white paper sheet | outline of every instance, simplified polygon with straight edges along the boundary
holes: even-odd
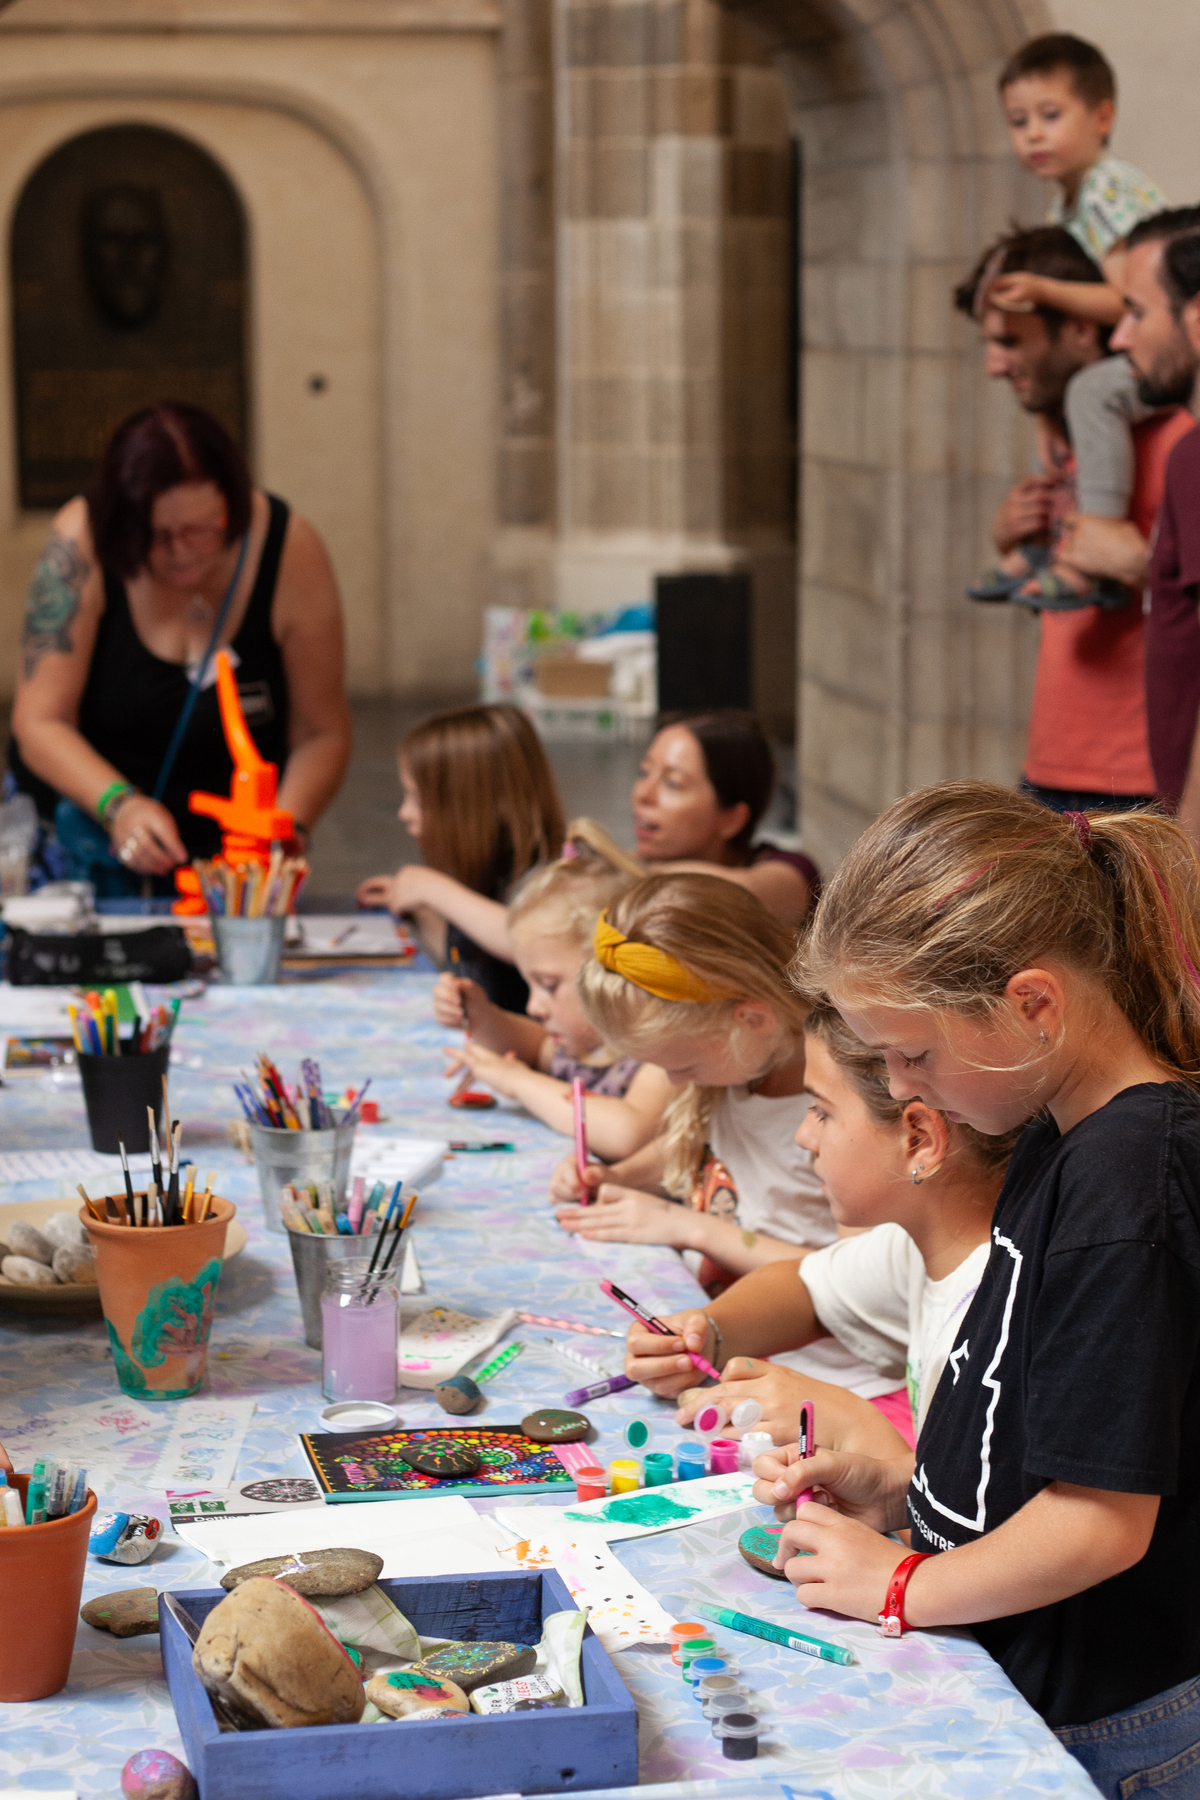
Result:
[[[727,1475],[709,1476],[570,1505],[556,1515],[536,1506],[498,1507],[496,1515],[519,1539],[555,1528],[560,1520],[567,1530],[579,1525],[597,1524],[609,1542],[650,1535],[701,1522],[754,1504],[752,1472],[748,1471]]]
[[[289,931],[285,954],[293,956],[364,958],[404,954],[416,948],[413,938],[388,914],[360,914],[346,915],[295,915],[295,922],[300,931],[293,937]]]
[[[506,1566],[499,1558],[499,1546],[510,1539],[461,1496],[435,1496],[357,1505],[326,1506],[320,1511],[288,1512],[177,1525],[177,1535],[225,1569],[262,1558],[320,1548],[352,1547],[374,1552],[385,1559],[381,1574],[387,1578],[494,1571]]]
[[[15,986],[7,982],[0,982],[0,1031],[8,1032],[21,1031],[57,1035],[70,1034],[70,1020],[67,1007],[74,999],[74,990],[65,987]]]
[[[0,1184],[33,1179],[51,1181],[67,1179],[72,1182],[86,1181],[89,1176],[110,1175],[120,1181],[121,1165],[119,1156],[102,1154],[86,1148],[61,1150],[31,1150],[0,1153]],[[129,1156],[130,1170],[135,1174],[148,1174],[151,1167],[149,1154]]]
[[[82,1464],[87,1470],[89,1486],[98,1494],[122,1488],[144,1487],[148,1470],[153,1464],[157,1442],[165,1423],[162,1412],[154,1412],[135,1400],[117,1396],[110,1401],[48,1409],[25,1416],[11,1397],[0,1409],[0,1438],[17,1470],[32,1469],[35,1458],[48,1455]]]
[[[351,1178],[364,1177],[368,1190],[375,1181],[382,1181],[390,1187],[400,1180],[404,1190],[421,1189],[440,1177],[449,1147],[448,1141],[399,1136],[377,1136],[372,1128],[363,1128],[356,1133],[350,1168]]]
[[[253,1399],[223,1401],[185,1398],[173,1411],[171,1432],[155,1466],[145,1480],[153,1491],[192,1493],[231,1486],[239,1453],[256,1406]]]
[[[610,1548],[601,1526],[583,1525],[570,1530],[556,1526],[530,1536],[503,1553],[503,1559],[528,1570],[554,1566],[580,1609],[589,1608],[588,1623],[608,1653],[643,1643],[668,1642],[673,1616],[631,1575]]]

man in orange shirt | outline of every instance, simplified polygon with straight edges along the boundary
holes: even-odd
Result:
[[[984,254],[972,277],[955,292],[956,306],[979,321],[989,377],[1008,380],[1020,405],[1036,418],[1039,471],[1013,486],[996,514],[992,537],[1001,556],[1038,537],[1054,542],[1057,555],[1091,575],[1116,580],[1129,590],[1128,604],[1116,609],[1077,605],[1044,609],[1021,786],[1031,796],[1054,810],[1121,809],[1151,803],[1156,787],[1148,747],[1144,693],[1143,615],[1139,597],[1146,577],[1149,539],[1161,503],[1166,460],[1173,445],[1192,423],[1187,414],[1163,413],[1136,429],[1136,483],[1128,520],[1076,517],[1074,458],[1065,420],[1065,392],[1072,375],[1107,354],[1108,331],[1094,322],[1040,306],[1031,312],[1002,311],[987,304],[987,288],[999,275],[1024,271],[1063,280],[1096,281],[1100,273],[1068,232],[1055,226],[1010,234]]]

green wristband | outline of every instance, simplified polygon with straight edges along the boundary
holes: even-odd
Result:
[[[137,791],[132,784],[122,779],[118,779],[110,784],[103,792],[96,804],[95,812],[99,822],[107,829],[109,825],[111,816],[118,805]]]

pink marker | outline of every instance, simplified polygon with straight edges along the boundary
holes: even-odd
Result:
[[[589,1205],[589,1192],[586,1179],[588,1161],[583,1080],[577,1076],[572,1080],[572,1092],[574,1119],[575,1162],[581,1191],[581,1204]]]
[[[360,1234],[364,1197],[365,1178],[360,1176],[354,1182],[350,1201],[348,1207],[348,1218],[351,1234]]]
[[[676,1335],[663,1322],[648,1312],[627,1294],[606,1278],[599,1283],[602,1291],[656,1335]],[[717,1382],[721,1380],[720,1373],[703,1357],[690,1352],[684,1352],[695,1368]]]
[[[813,1402],[806,1400],[801,1403],[798,1442],[799,1456],[806,1459],[816,1451],[815,1426],[815,1408]],[[814,1490],[810,1486],[796,1495],[796,1506],[812,1500]]]

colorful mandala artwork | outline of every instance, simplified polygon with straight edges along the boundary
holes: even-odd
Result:
[[[414,1492],[490,1493],[500,1489],[573,1488],[573,1479],[552,1447],[534,1442],[514,1426],[393,1430],[353,1438],[341,1433],[303,1435],[302,1443],[321,1489],[330,1497],[385,1497]],[[468,1450],[479,1465],[469,1472],[440,1476],[412,1467],[411,1456],[456,1458]]]
[[[321,1491],[314,1482],[306,1477],[264,1479],[241,1487],[240,1492],[246,1499],[281,1504],[315,1501],[321,1497]]]

